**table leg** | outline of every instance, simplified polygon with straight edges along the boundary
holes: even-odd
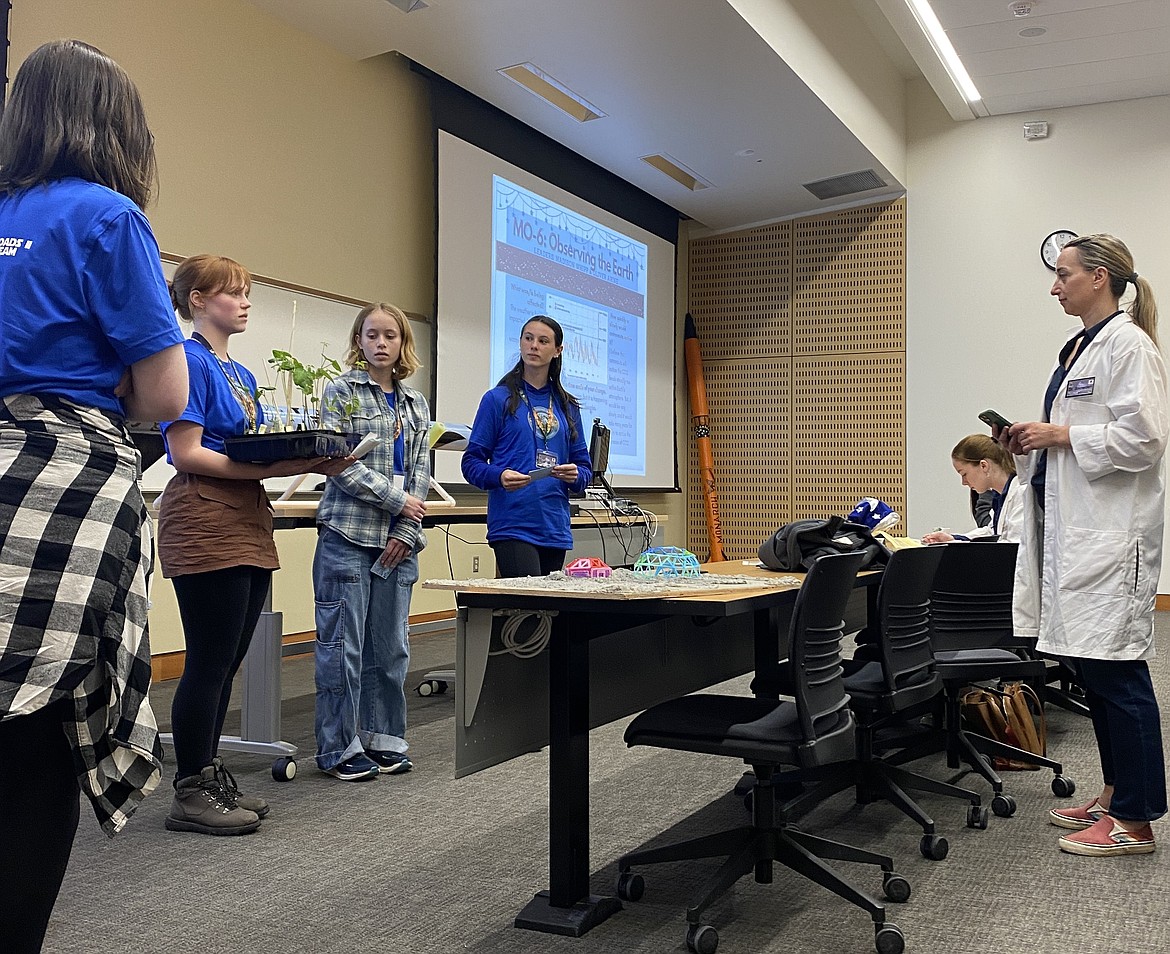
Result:
[[[549,655],[550,742],[549,757],[550,890],[538,892],[515,919],[515,927],[579,937],[622,908],[618,898],[589,895],[589,634],[580,620],[572,621],[564,612],[553,618]]]

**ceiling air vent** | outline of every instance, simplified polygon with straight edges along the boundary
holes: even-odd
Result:
[[[803,187],[819,199],[824,200],[853,194],[887,186],[887,183],[872,170],[864,170],[803,184]]]
[[[388,0],[389,3],[406,13],[415,12],[428,7],[428,3],[423,0]]]

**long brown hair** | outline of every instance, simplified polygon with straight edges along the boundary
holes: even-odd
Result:
[[[1014,458],[996,441],[987,434],[972,434],[959,441],[952,450],[951,455],[952,460],[978,464],[985,459],[997,465],[1008,475],[1016,473]]]
[[[74,176],[97,183],[125,195],[144,210],[152,197],[157,178],[154,142],[137,88],[122,68],[102,51],[77,39],[51,40],[34,50],[19,68],[0,125],[0,191],[13,191],[51,180]]]
[[[570,439],[577,439],[577,428],[573,415],[568,411],[572,407],[580,407],[580,401],[565,389],[560,378],[563,365],[562,355],[558,355],[551,360],[549,368],[549,377],[552,393],[560,400],[568,425]],[[497,386],[506,386],[509,391],[509,397],[506,403],[506,412],[511,415],[515,412],[522,400],[523,378],[523,360],[522,358],[498,381]],[[553,332],[555,346],[560,347],[564,342],[564,333],[562,327],[555,319],[545,315],[535,315],[526,321],[521,330],[521,339],[529,324],[535,322],[543,324]]]

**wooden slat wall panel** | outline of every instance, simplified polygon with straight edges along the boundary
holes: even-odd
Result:
[[[792,520],[848,513],[863,496],[879,497],[904,516],[906,512],[905,487],[905,354],[879,353],[801,357],[794,358],[792,416]]]
[[[756,556],[760,542],[784,521],[783,516],[791,510],[790,436],[793,432],[788,397],[791,390],[791,362],[788,358],[704,361],[724,553],[727,559],[745,559]],[[692,491],[688,501],[688,548],[704,559],[710,552],[703,495]],[[690,442],[688,474],[690,488],[700,487],[697,457],[693,437]]]
[[[784,222],[746,231],[711,237],[690,246],[688,303],[701,335],[704,359],[764,357],[791,353],[791,278],[792,222]]]
[[[793,255],[793,354],[851,353],[873,351],[905,351],[905,225],[904,202],[844,210],[794,222]]]
[[[696,322],[703,352],[724,550],[729,559],[751,558],[766,535],[788,520],[848,512],[862,496],[879,496],[905,517],[905,202],[897,202],[857,208],[691,241],[689,305]],[[709,550],[704,504],[699,488],[697,461],[688,421],[689,461],[688,547],[703,557]]]

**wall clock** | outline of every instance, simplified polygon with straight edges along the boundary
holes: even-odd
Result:
[[[1051,270],[1055,270],[1057,258],[1060,251],[1067,242],[1076,236],[1076,233],[1066,229],[1060,229],[1052,232],[1043,239],[1040,248],[1040,256],[1045,265]]]

